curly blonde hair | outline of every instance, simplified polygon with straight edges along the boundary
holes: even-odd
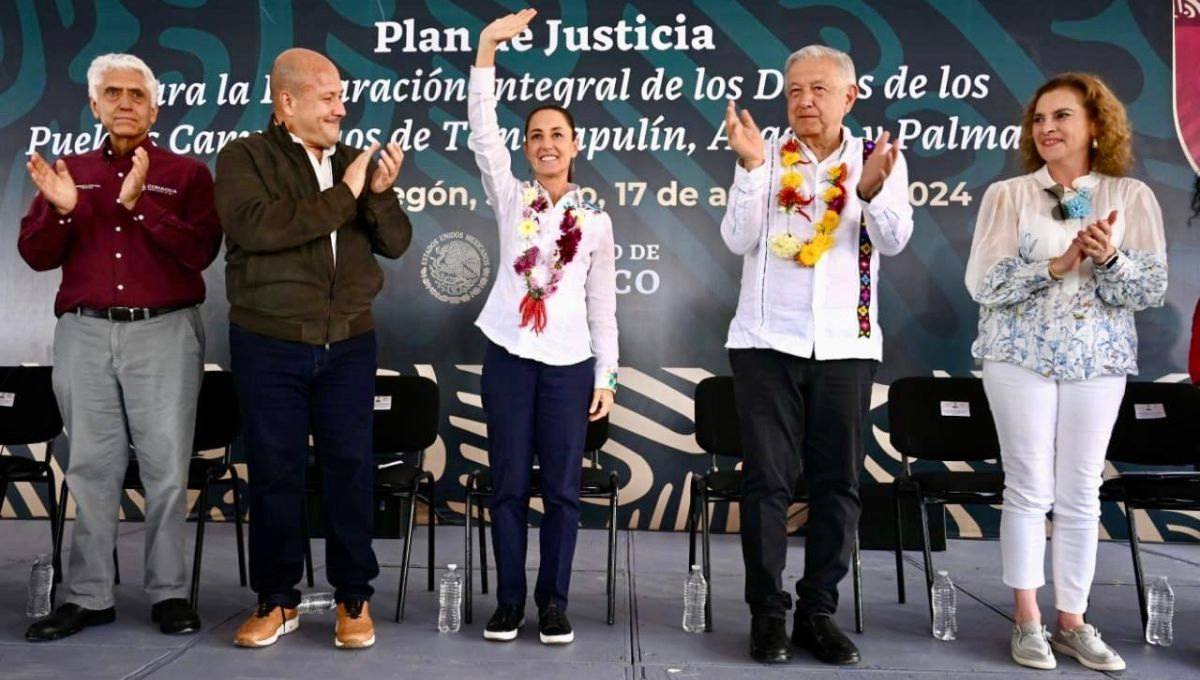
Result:
[[[1038,100],[1046,93],[1061,88],[1075,91],[1079,95],[1091,121],[1096,125],[1095,145],[1090,151],[1091,170],[1110,176],[1123,176],[1128,172],[1133,160],[1131,140],[1132,130],[1124,106],[1103,81],[1095,75],[1078,72],[1067,72],[1055,76],[1038,88],[1023,111],[1019,147],[1024,168],[1029,172],[1039,169],[1045,162],[1038,153],[1032,135],[1033,118]]]

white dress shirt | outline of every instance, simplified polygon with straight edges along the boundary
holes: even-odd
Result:
[[[802,196],[817,195],[805,211],[818,222],[827,208],[820,195],[828,186],[828,169],[845,162],[849,174],[843,183],[847,195],[832,246],[811,269],[772,254],[768,244],[771,237],[786,230],[803,243],[816,233],[812,222],[802,215],[779,212],[777,197],[782,171],[778,148],[791,137],[790,133],[764,142],[764,163],[750,172],[737,163],[727,209],[720,228],[723,240],[733,253],[744,256],[740,295],[736,314],[730,326],[726,348],[769,348],[792,355],[821,360],[856,358],[881,360],[882,338],[877,317],[879,254],[895,255],[905,247],[913,231],[912,209],[908,201],[908,177],[905,159],[901,154],[879,192],[868,204],[858,199],[856,190],[863,166],[863,141],[843,126],[841,145],[821,162],[803,142],[800,151],[808,163],[792,167],[805,179],[799,190]],[[862,252],[866,239],[860,235],[860,219],[864,214],[870,247],[869,256]]]
[[[556,292],[544,299],[548,321],[542,334],[536,334],[530,325],[521,329],[520,303],[526,293],[524,278],[515,272],[513,264],[529,245],[517,232],[524,211],[523,194],[527,189],[545,191],[535,182],[519,182],[512,173],[510,155],[503,142],[496,115],[495,68],[471,68],[469,83],[469,141],[481,173],[483,187],[498,222],[500,255],[497,277],[476,324],[490,340],[516,356],[558,366],[577,364],[595,355],[594,386],[616,390],[618,358],[614,237],[610,217],[596,206],[581,201],[576,184],[553,206],[536,216],[540,232],[535,242],[542,253],[542,264],[554,254],[564,210],[572,207],[583,220],[581,241],[574,259],[565,266]]]
[[[331,158],[336,150],[336,144],[323,150],[322,156],[319,161],[315,155],[304,143],[302,139],[293,133],[289,133],[292,139],[304,149],[315,173],[321,192],[331,188],[334,184]],[[330,235],[334,263],[336,266],[337,240],[337,233],[336,228]]]

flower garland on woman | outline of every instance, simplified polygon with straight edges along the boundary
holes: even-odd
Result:
[[[543,258],[538,242],[541,235],[539,216],[550,208],[550,200],[539,184],[530,183],[522,186],[522,219],[518,227],[518,234],[527,247],[514,262],[513,269],[522,278],[526,291],[520,302],[521,328],[531,327],[536,335],[545,331],[548,320],[546,310],[546,299],[556,292],[566,266],[574,260],[582,237],[582,225],[585,213],[579,212],[574,201],[566,202],[553,255],[549,258]]]

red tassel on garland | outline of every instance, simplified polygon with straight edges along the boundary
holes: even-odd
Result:
[[[534,333],[539,335],[545,330],[547,323],[547,314],[544,300],[539,297],[535,297],[527,292],[521,301],[519,309],[521,316],[520,329],[532,324],[532,329]]]

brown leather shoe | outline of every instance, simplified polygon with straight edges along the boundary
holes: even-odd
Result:
[[[268,603],[260,603],[254,613],[240,626],[235,635],[234,644],[240,647],[265,647],[274,644],[280,636],[298,630],[299,616],[295,608],[290,609]]]
[[[335,646],[339,648],[350,649],[370,648],[375,642],[374,626],[369,614],[369,605],[367,601],[360,600],[338,603],[336,611],[337,620],[335,628]]]

